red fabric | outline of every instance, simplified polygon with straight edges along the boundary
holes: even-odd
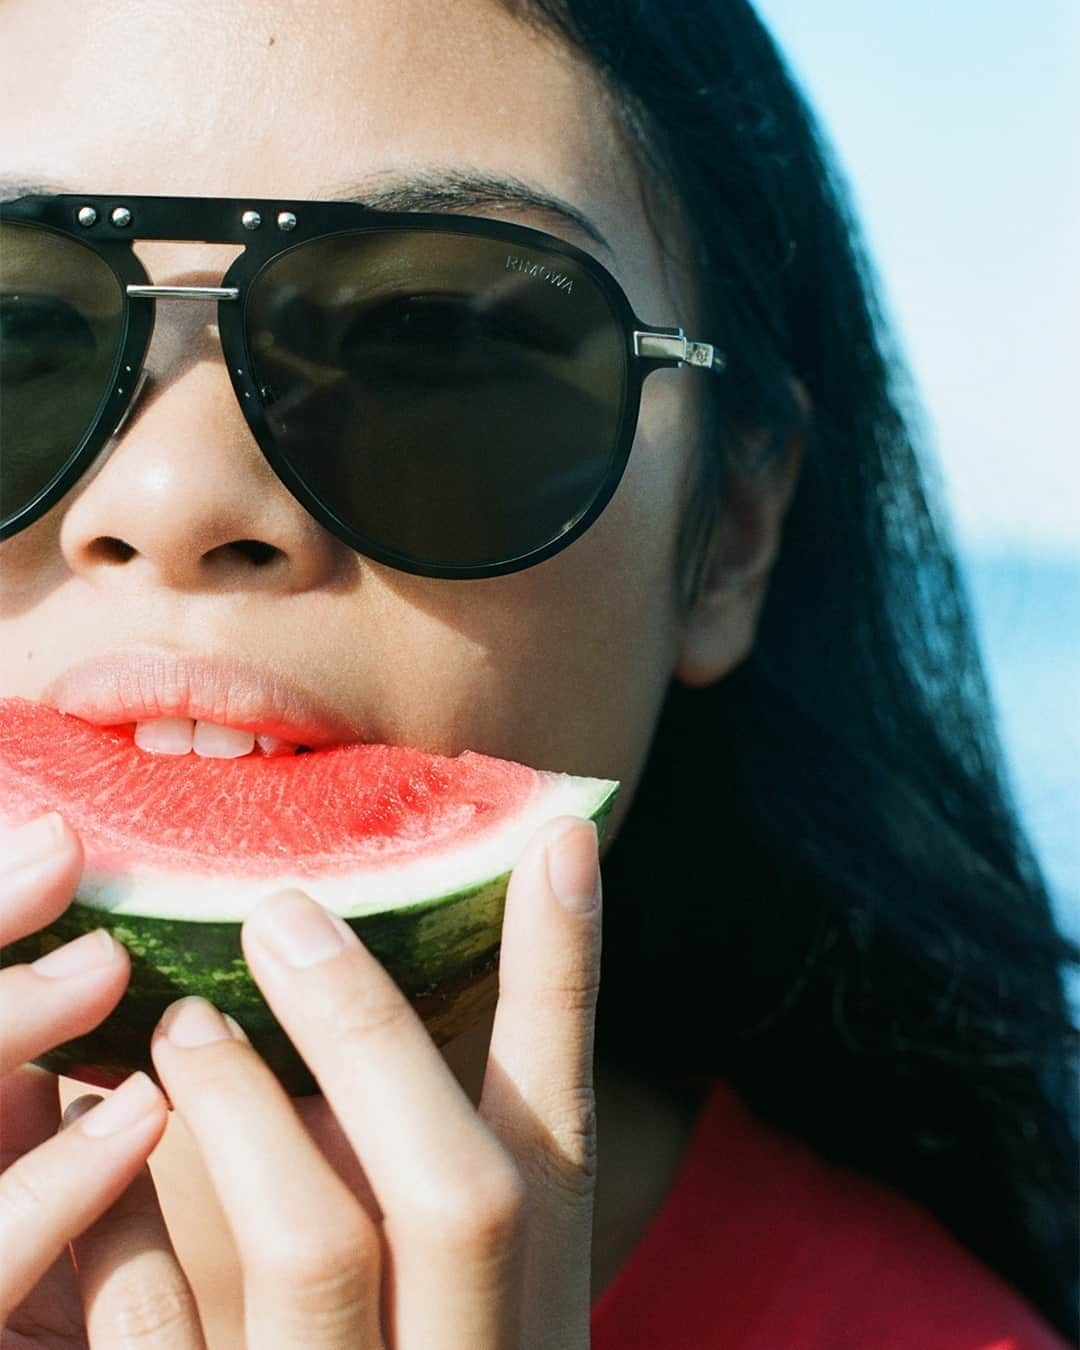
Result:
[[[928,1214],[882,1186],[822,1160],[800,1143],[757,1121],[728,1087],[714,1087],[699,1117],[672,1188],[617,1277],[594,1303],[591,1350],[1066,1350],[1067,1346],[1017,1293],[973,1257]]]

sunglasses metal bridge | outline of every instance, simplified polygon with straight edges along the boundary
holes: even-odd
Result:
[[[203,300],[223,302],[239,300],[240,291],[238,287],[216,287],[168,286],[128,284],[125,289],[127,296],[135,298]]]

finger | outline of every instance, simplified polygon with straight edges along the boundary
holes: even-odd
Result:
[[[0,1080],[0,1174],[19,1158],[55,1135],[60,1119],[60,1105],[57,1077],[36,1066],[25,1065]]]
[[[143,1166],[117,1200],[73,1244],[90,1347],[108,1348],[131,1344],[153,1346],[155,1350],[205,1350],[205,1341],[194,1296],[171,1243],[148,1167]],[[84,1102],[92,1105],[95,1098],[79,1098],[63,1115],[67,1126]]]
[[[588,1325],[590,1256],[597,1145],[593,1083],[594,1024],[600,972],[601,903],[596,830],[591,822],[562,817],[537,833],[514,871],[508,893],[502,940],[499,994],[479,1112],[520,1164],[530,1190],[531,1306],[557,1306],[568,1319],[564,1337],[554,1333],[552,1343],[575,1344],[578,1329]],[[544,1272],[548,1288],[537,1288],[538,1272]]]
[[[24,1065],[0,1082],[0,1172],[20,1157],[55,1135],[60,1117],[58,1083],[55,1076],[33,1065]],[[31,1294],[9,1317],[4,1326],[9,1335],[39,1335],[44,1324],[61,1339],[68,1334],[73,1345],[79,1343],[84,1326],[81,1304],[70,1254],[66,1246],[35,1283]],[[0,1336],[0,1345],[7,1345]]]
[[[388,974],[344,923],[295,890],[278,895],[258,906],[243,927],[242,940],[249,965],[272,1009],[311,1069],[361,1163],[383,1212],[390,1267],[387,1298],[387,1337],[391,1344],[433,1350],[467,1345],[500,1346],[514,1343],[520,1315],[519,1290],[523,1253],[524,1187],[512,1161],[484,1125],[417,1016]]]
[[[0,1271],[0,1325],[67,1245],[114,1202],[144,1162],[165,1128],[166,1108],[163,1096],[145,1074],[135,1074],[78,1122],[14,1162],[0,1177],[0,1249],[6,1256]]]
[[[4,828],[0,833],[0,947],[43,927],[55,919],[70,905],[83,865],[83,852],[80,840],[56,813],[50,813],[14,830]]]
[[[246,1342],[266,1350],[346,1346],[369,1350],[382,1346],[379,1310],[381,1257],[379,1233],[304,1128],[283,1089],[240,1032],[204,1000],[189,997],[170,1007],[151,1042],[154,1062],[162,1082],[199,1147],[235,1241],[244,1273]]]
[[[347,1188],[377,1225],[382,1223],[382,1212],[361,1162],[341,1130],[340,1124],[323,1095],[312,1095],[301,1098],[291,1098],[293,1107],[306,1130]]]
[[[119,1000],[127,983],[130,966],[127,951],[101,928],[57,948],[31,964],[10,967],[0,974],[0,1077],[48,1049],[89,1031],[103,1020]]]
[[[588,1182],[595,1165],[593,1127],[592,1074],[595,1010],[599,985],[601,932],[600,888],[596,831],[592,822],[563,816],[534,836],[511,878],[503,927],[499,994],[489,1051],[489,1066],[481,1097],[481,1114],[511,1139],[515,1156],[530,1155],[548,1182],[574,1194],[591,1190]]]

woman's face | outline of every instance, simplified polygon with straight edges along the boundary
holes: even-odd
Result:
[[[594,527],[555,558],[514,576],[458,582],[410,576],[360,557],[316,523],[272,473],[243,422],[204,307],[160,304],[144,395],[110,452],[46,517],[0,546],[0,694],[49,700],[49,686],[74,664],[149,647],[196,655],[233,654],[297,681],[371,738],[453,755],[468,747],[545,768],[621,779],[620,819],[638,779],[661,701],[684,640],[675,563],[676,533],[689,484],[698,371],[662,371],[646,381],[637,441],[618,493]],[[685,296],[650,227],[634,163],[588,67],[487,0],[333,0],[297,6],[289,0],[166,0],[74,6],[65,0],[7,0],[0,11],[5,78],[0,89],[0,161],[14,181],[96,193],[323,198],[382,190],[422,172],[453,170],[512,176],[576,206],[611,243],[608,255],[562,220],[517,205],[476,211],[548,230],[600,255],[647,321],[693,327]],[[151,279],[160,284],[216,284],[236,248],[156,242],[137,246]]]

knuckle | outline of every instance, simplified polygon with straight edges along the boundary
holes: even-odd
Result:
[[[348,987],[334,1011],[335,1037],[340,1045],[348,1047],[364,1041],[373,1035],[378,1035],[402,1025],[414,1014],[397,989],[372,988],[364,982],[358,982]]]
[[[523,1176],[508,1155],[500,1151],[493,1160],[489,1158],[469,1173],[461,1174],[451,1182],[430,1193],[424,1217],[444,1247],[459,1254],[494,1255],[515,1244],[523,1236],[527,1199],[527,1188]]]
[[[30,1155],[25,1155],[14,1163],[4,1172],[0,1181],[0,1231],[19,1232],[19,1226],[39,1215],[46,1202],[44,1179],[38,1172]]]
[[[181,1072],[188,1082],[187,1094],[197,1093],[199,1105],[242,1099],[256,1100],[261,1074],[253,1052],[241,1043],[230,1039],[200,1047],[197,1053],[185,1057]]]
[[[597,1175],[597,1136],[595,1091],[590,1087],[583,1086],[565,1094],[563,1098],[548,1105],[541,1115],[544,1137],[533,1154],[541,1173],[539,1180],[546,1191],[559,1191],[575,1201],[591,1198],[595,1191]]]
[[[191,1325],[194,1313],[190,1292],[178,1273],[151,1284],[140,1279],[119,1277],[118,1281],[110,1281],[109,1297],[110,1307],[108,1318],[116,1338],[112,1343],[127,1346],[147,1345],[155,1348],[169,1343],[170,1333],[183,1334]]]
[[[278,1280],[273,1284],[256,1284],[249,1292],[250,1301],[261,1306],[261,1320],[275,1328],[275,1344],[300,1346],[312,1344],[353,1345],[358,1327],[367,1328],[378,1324],[378,1281],[353,1264],[338,1264],[292,1273],[287,1280]]]
[[[377,1236],[361,1224],[345,1223],[302,1231],[280,1232],[267,1238],[260,1246],[257,1260],[260,1278],[267,1286],[288,1290],[291,1297],[304,1307],[314,1307],[329,1301],[338,1306],[355,1301],[369,1285],[372,1269],[378,1271],[379,1249]]]
[[[591,1015],[597,1003],[600,984],[600,970],[590,968],[554,981],[544,990],[543,997],[550,1010],[559,1015],[570,1015],[576,1017]]]
[[[303,1285],[279,1286],[270,1290],[255,1290],[250,1297],[262,1305],[256,1322],[273,1329],[274,1345],[299,1347],[313,1345],[353,1346],[359,1344],[383,1344],[369,1340],[370,1333],[378,1328],[380,1315],[378,1287],[366,1280],[355,1270],[328,1272],[320,1279]],[[261,1339],[253,1339],[247,1343],[254,1347],[264,1343]],[[357,1337],[360,1327],[364,1333],[362,1341]]]

